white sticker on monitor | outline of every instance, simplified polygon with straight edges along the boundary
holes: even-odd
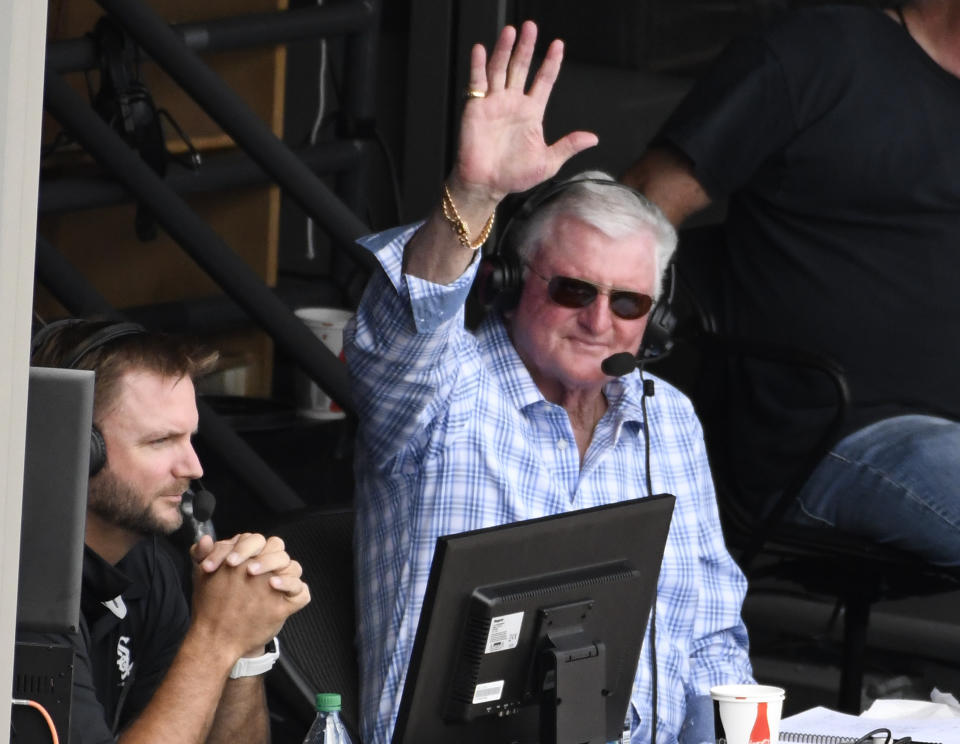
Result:
[[[485,653],[492,653],[512,649],[517,646],[524,615],[523,611],[506,615],[492,618],[486,644]]]
[[[481,704],[498,701],[501,698],[504,686],[504,681],[501,680],[492,682],[483,683],[476,686],[473,700],[473,704]]]

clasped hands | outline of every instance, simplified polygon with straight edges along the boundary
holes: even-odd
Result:
[[[208,536],[203,537],[189,549],[194,563],[194,619],[219,626],[225,637],[235,637],[242,648],[237,656],[256,656],[263,653],[263,645],[278,632],[287,617],[305,606],[310,600],[309,586],[301,579],[302,569],[301,564],[290,557],[281,538],[264,536],[256,533],[241,533],[231,538],[215,542]]]

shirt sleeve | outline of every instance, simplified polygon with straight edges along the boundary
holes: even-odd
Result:
[[[698,698],[709,694],[710,687],[721,684],[753,682],[747,630],[740,614],[747,586],[745,577],[727,550],[721,527],[714,488],[701,435],[699,439],[703,468],[699,477],[704,481],[700,488],[699,557],[702,582],[690,653],[691,689],[687,690],[688,705]]]
[[[852,63],[851,40],[831,12],[798,12],[785,15],[761,35],[746,36],[733,41],[695,84],[666,122],[653,143],[675,147],[692,161],[696,178],[713,199],[725,198],[753,181],[759,172],[769,174],[760,186],[767,191],[777,188],[778,159],[789,158],[789,144],[806,128],[814,124],[847,93]]]
[[[476,341],[464,328],[464,305],[479,264],[475,259],[460,278],[448,285],[440,285],[402,273],[403,251],[418,228],[418,224],[395,229],[362,239],[360,243],[373,253],[382,268],[371,277],[357,311],[344,333],[344,349],[365,438],[370,451],[376,453],[379,466],[386,466],[440,415],[466,367],[474,364]]]
[[[789,141],[795,130],[795,121],[781,66],[762,39],[751,37],[735,41],[696,83],[664,125],[654,144],[672,144],[692,161],[696,178],[713,199],[723,198],[745,184],[768,157]]]

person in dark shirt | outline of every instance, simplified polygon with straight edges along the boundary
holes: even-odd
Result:
[[[676,226],[713,201],[728,198],[723,261],[727,331],[745,338],[790,345],[829,356],[845,370],[852,401],[840,435],[804,486],[789,517],[800,523],[830,525],[920,554],[935,564],[960,566],[960,386],[956,386],[960,261],[960,128],[960,0],[917,0],[891,10],[846,6],[808,8],[785,16],[761,34],[733,43],[672,114],[646,153],[622,177],[657,203]],[[808,375],[766,365],[744,366],[737,371],[737,395],[728,400],[729,439],[736,451],[735,474],[742,493],[762,510],[800,471],[830,410],[832,395]]]
[[[182,524],[181,500],[190,483],[204,472],[190,441],[199,423],[193,380],[210,368],[217,356],[171,336],[151,333],[134,324],[69,320],[48,325],[35,337],[32,365],[95,370],[94,439],[99,435],[106,460],[91,467],[86,525],[80,638],[72,639],[77,652],[70,739],[76,744],[115,742],[268,742],[270,733],[262,675],[277,657],[275,636],[287,618],[311,599],[298,563],[285,552],[281,540],[248,533],[217,542],[205,535],[190,550],[194,561],[192,611],[188,607],[175,560],[157,542]]]

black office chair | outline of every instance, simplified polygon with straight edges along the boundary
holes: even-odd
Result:
[[[271,694],[279,696],[300,719],[305,733],[315,715],[315,694],[319,692],[339,692],[342,700],[341,716],[355,744],[359,744],[359,677],[355,639],[356,627],[354,606],[352,541],[354,518],[352,508],[301,510],[285,516],[284,521],[269,532],[284,539],[288,553],[303,565],[303,578],[310,585],[312,602],[288,619],[279,635],[281,655],[276,666],[267,676],[267,686]]]
[[[870,607],[879,601],[960,589],[960,573],[932,566],[916,556],[834,529],[793,525],[783,518],[817,463],[823,458],[842,424],[849,397],[843,369],[831,359],[784,345],[760,344],[727,334],[722,311],[724,304],[721,264],[724,249],[721,225],[683,231],[676,257],[677,338],[673,354],[651,367],[651,371],[677,385],[691,397],[703,426],[727,546],[750,580],[771,576],[794,582],[813,594],[834,598],[844,613],[842,664],[837,706],[844,711],[859,712]],[[786,365],[822,379],[824,388],[832,391],[833,409],[825,418],[818,440],[811,443],[806,461],[764,514],[747,501],[732,464],[738,447],[725,399],[732,385],[738,384],[737,365],[747,360],[754,364]]]

